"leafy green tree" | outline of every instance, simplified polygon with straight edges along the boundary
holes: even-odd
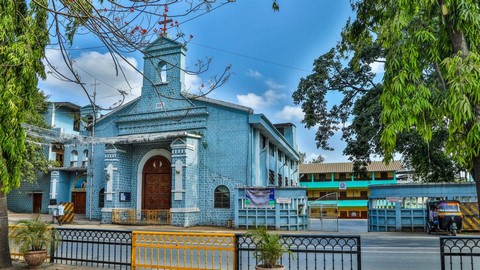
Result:
[[[25,150],[23,153],[23,160],[21,169],[23,182],[33,182],[37,180],[39,174],[48,172],[48,166],[51,164],[48,160],[44,153],[43,141],[39,138],[35,138],[27,135],[25,142]],[[48,108],[47,98],[42,90],[37,90],[31,99],[33,99],[34,107],[26,111],[24,123],[38,127],[47,128],[47,124],[46,124],[43,116],[46,112]]]
[[[434,133],[439,127],[446,127],[448,134],[445,147],[445,151],[462,166],[470,169],[476,183],[477,192],[480,196],[480,51],[480,2],[471,0],[443,0],[431,1],[422,0],[418,1],[351,1],[356,17],[348,21],[342,33],[345,43],[356,59],[360,59],[363,48],[376,44],[385,51],[385,71],[381,101],[383,107],[382,114],[382,121],[385,127],[382,132],[381,141],[384,147],[386,160],[391,160],[398,141],[398,135],[405,131],[415,131],[427,141],[431,141]]]
[[[26,113],[33,110],[35,98],[38,93],[37,88],[38,77],[45,78],[44,68],[41,60],[44,56],[44,50],[48,41],[47,22],[47,11],[34,4],[27,5],[26,1],[1,1],[0,6],[0,106],[0,156],[0,269],[11,265],[8,241],[8,226],[6,196],[8,192],[19,185],[22,175],[22,167],[25,148],[25,133],[21,125],[26,119]],[[46,4],[47,0],[37,0],[41,3]]]
[[[299,89],[294,95],[295,102],[303,102],[302,106],[307,115],[304,121],[308,127],[317,122],[323,123],[324,128],[317,133],[318,146],[328,147],[323,138],[331,135],[336,123],[340,118],[344,123],[348,117],[346,113],[350,107],[334,107],[329,111],[325,109],[327,105],[324,98],[326,91],[339,89],[347,90],[344,94],[344,103],[350,106],[357,94],[365,90],[364,85],[374,83],[357,73],[373,62],[380,60],[385,63],[385,69],[380,100],[382,107],[381,114],[382,128],[378,134],[386,161],[390,161],[400,142],[399,137],[406,133],[416,134],[428,142],[433,142],[436,133],[441,139],[446,129],[445,152],[461,166],[469,169],[475,179],[478,194],[480,194],[480,84],[480,57],[478,52],[480,43],[480,2],[471,0],[403,1],[351,1],[351,5],[356,15],[348,20],[342,32],[342,40],[337,48],[338,54],[333,52],[325,57],[330,63],[323,61],[315,65],[315,73],[300,82]],[[336,55],[349,58],[348,67],[340,69],[341,63],[334,62]],[[343,73],[346,69],[356,80]],[[382,54],[371,54],[372,49]],[[314,97],[319,96],[319,100],[304,97]]]
[[[433,132],[432,141],[426,142],[416,131],[403,132],[398,135],[396,147],[395,151],[401,154],[404,165],[408,168],[412,168],[414,172],[414,180],[425,182],[453,182],[459,170],[457,165],[444,151],[445,144],[447,137],[447,132],[445,127],[439,127]],[[383,156],[383,149],[380,140],[381,134],[384,127],[381,120],[382,107],[380,103],[380,97],[382,93],[382,88],[378,86],[370,91],[355,102],[352,112],[352,124],[344,129],[343,137],[347,143],[344,153],[352,158],[358,167],[366,165],[370,159],[370,155]]]
[[[313,73],[300,81],[298,88],[293,95],[294,102],[301,105],[305,115],[304,122],[309,129],[318,125],[316,136],[317,146],[325,150],[334,150],[329,144],[329,140],[334,133],[341,130],[343,134],[342,139],[348,142],[344,152],[354,163],[356,172],[365,172],[365,166],[369,163],[372,156],[386,156],[381,143],[381,138],[384,128],[381,118],[383,109],[380,99],[383,92],[383,83],[375,81],[375,73],[371,66],[385,63],[385,50],[376,42],[365,44],[360,44],[356,54],[352,54],[352,46],[345,35],[339,45],[315,60]],[[402,154],[404,163],[416,172],[417,179],[428,182],[435,182],[454,181],[454,176],[458,166],[444,151],[446,139],[446,129],[443,122],[432,128],[433,140],[426,143],[415,130],[399,132],[395,152]],[[331,105],[326,101],[334,97],[340,100],[337,104]]]

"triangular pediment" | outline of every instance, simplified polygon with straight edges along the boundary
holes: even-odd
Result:
[[[186,143],[183,139],[179,138],[175,139],[171,144],[171,146],[185,146],[186,144]]]
[[[162,36],[161,36],[147,46],[144,50],[146,53],[145,57],[148,57],[148,52],[156,51],[156,50],[160,49],[164,49],[168,48],[177,47],[185,49],[183,44],[179,42],[168,37]]]

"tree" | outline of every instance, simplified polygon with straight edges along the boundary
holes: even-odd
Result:
[[[39,138],[32,137],[27,134],[25,141],[25,150],[23,153],[23,160],[21,168],[23,182],[36,182],[39,173],[48,173],[48,166],[51,165],[44,153],[43,141]],[[48,108],[47,97],[42,90],[37,90],[32,97],[34,107],[25,111],[25,119],[24,123],[30,125],[43,128],[47,128],[47,124],[46,124],[43,116],[46,112]]]
[[[325,160],[323,156],[319,155],[318,156],[318,157],[313,159],[309,162],[310,164],[317,163],[323,163]]]
[[[299,164],[304,164],[306,160],[306,153],[304,152],[300,152],[299,150],[299,158],[300,156],[299,160]]]
[[[382,121],[385,127],[382,132],[381,139],[387,161],[391,160],[401,132],[414,131],[427,141],[432,141],[433,133],[440,127],[446,127],[448,134],[445,151],[460,164],[470,170],[476,183],[477,194],[480,194],[480,90],[480,57],[479,53],[480,37],[480,3],[476,1],[450,1],[446,0],[430,1],[351,1],[356,18],[348,21],[342,33],[346,45],[355,57],[359,58],[364,48],[374,44],[385,50],[385,73],[383,81],[383,92],[381,96],[382,112]]]
[[[365,171],[365,167],[371,160],[371,156],[385,156],[385,152],[381,142],[381,136],[385,126],[382,122],[381,117],[383,109],[380,99],[384,88],[382,82],[377,82],[375,73],[371,66],[385,63],[386,50],[374,39],[353,43],[352,38],[359,38],[347,28],[342,34],[342,40],[337,46],[314,61],[313,73],[300,81],[298,88],[293,95],[294,102],[301,105],[305,115],[303,122],[309,128],[319,125],[316,135],[317,147],[327,150],[333,150],[328,142],[335,132],[341,130],[343,134],[342,139],[348,142],[344,152],[354,163],[356,172]],[[423,140],[420,133],[416,129],[399,131],[393,151],[402,154],[404,163],[414,169],[420,179],[427,182],[454,181],[454,174],[462,166],[452,160],[449,154],[444,152],[448,136],[446,136],[447,128],[446,123],[440,121],[432,127],[432,139],[428,142]],[[332,92],[339,94],[343,99],[332,106],[327,101],[327,95]],[[435,75],[431,74],[425,78],[431,81],[435,80]]]
[[[11,265],[8,241],[8,226],[6,196],[8,192],[19,185],[22,174],[23,154],[25,150],[25,134],[21,125],[26,120],[26,112],[35,107],[34,101],[37,94],[37,83],[38,77],[45,77],[44,69],[41,60],[44,56],[44,49],[48,41],[47,23],[47,12],[36,5],[29,6],[23,1],[2,1],[0,5],[1,9],[0,24],[0,60],[1,64],[0,73],[0,108],[0,120],[1,124],[0,131],[0,212],[0,269]]]
[[[45,79],[44,60],[52,74],[58,78],[80,85],[94,107],[97,108],[84,85],[68,52],[67,48],[73,44],[78,34],[89,34],[98,38],[110,53],[118,76],[123,76],[123,71],[118,63],[122,60],[128,62],[123,55],[130,52],[141,51],[152,41],[162,35],[166,35],[167,29],[177,29],[176,40],[187,43],[194,36],[181,33],[179,26],[183,23],[173,20],[191,16],[196,12],[208,12],[214,8],[226,4],[214,1],[192,0],[181,0],[129,1],[125,3],[123,1],[85,0],[68,1],[62,0],[10,0],[0,2],[0,109],[0,122],[0,155],[0,269],[11,265],[8,242],[8,220],[5,194],[19,185],[22,178],[22,168],[33,168],[23,158],[28,148],[33,151],[33,144],[25,144],[25,133],[21,125],[27,120],[28,112],[34,111],[37,92],[37,83],[39,78]],[[67,72],[58,69],[45,58],[45,49],[47,45],[57,48],[61,54],[67,67]],[[228,79],[228,66],[220,76],[212,76],[207,86],[199,90],[199,95],[203,95],[224,84]],[[208,69],[210,59],[198,62],[194,69],[185,72],[197,74],[204,72]],[[157,90],[158,97],[170,98],[163,93]],[[123,96],[127,93],[118,91]]]
[[[480,26],[480,3],[476,1],[439,1],[350,1],[356,17],[348,20],[342,32],[342,39],[335,51],[324,56],[324,61],[315,64],[317,76],[312,75],[301,81],[298,89],[294,96],[295,102],[303,102],[302,107],[308,115],[305,119],[306,126],[312,126],[315,121],[323,123],[325,136],[317,133],[318,146],[327,147],[323,139],[331,135],[339,119],[345,122],[354,99],[365,90],[366,84],[371,89],[376,87],[370,78],[362,75],[369,75],[369,65],[375,61],[385,62],[385,68],[380,99],[382,107],[380,116],[382,125],[376,130],[386,162],[392,160],[394,152],[399,149],[401,137],[412,132],[430,145],[435,141],[436,134],[445,141],[444,152],[460,166],[470,169],[476,183],[477,192],[480,196],[480,123],[480,58],[479,54],[480,34],[477,30]],[[333,107],[329,112],[324,101],[326,90],[342,89],[344,93],[343,106]],[[347,68],[341,69],[341,57],[349,59]],[[316,97],[321,97],[318,101],[306,97]],[[366,70],[367,74],[362,74],[361,70]]]

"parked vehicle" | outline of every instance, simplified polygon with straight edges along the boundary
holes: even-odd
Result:
[[[454,236],[461,231],[462,227],[463,214],[460,210],[460,202],[455,200],[443,200],[441,201],[432,201],[427,203],[426,227],[426,231],[429,235],[432,232],[450,232]]]

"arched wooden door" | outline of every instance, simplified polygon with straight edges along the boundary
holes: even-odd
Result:
[[[171,164],[164,156],[154,156],[146,162],[143,169],[142,182],[142,209],[171,209]]]

